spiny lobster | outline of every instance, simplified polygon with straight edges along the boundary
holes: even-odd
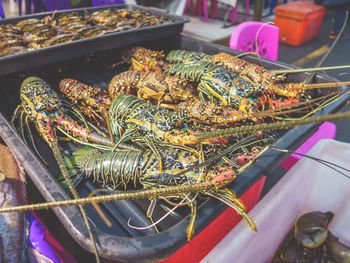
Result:
[[[209,61],[222,65],[228,69],[240,75],[241,77],[254,84],[261,84],[266,85],[278,83],[286,79],[285,75],[281,74],[276,74],[259,65],[255,64],[223,52],[221,52],[211,57]]]
[[[165,55],[163,51],[155,51],[151,50],[141,47],[136,47],[132,48],[123,50],[121,56],[121,62],[112,65],[109,67],[114,68],[122,63],[130,64],[129,71],[152,71],[160,73],[164,71],[166,64],[164,60]]]
[[[22,83],[20,91],[21,104],[16,109],[12,120],[12,124],[16,118],[19,117],[22,125],[24,117],[24,123],[28,123],[30,121],[34,122],[40,135],[51,148],[66,183],[74,198],[80,198],[75,189],[63,160],[59,147],[57,138],[55,132],[55,128],[62,130],[64,130],[74,136],[104,144],[110,145],[112,143],[100,136],[87,130],[79,125],[62,111],[63,107],[57,95],[45,81],[37,77],[27,77]],[[94,245],[93,249],[99,262],[98,257],[95,240],[88,221],[85,210],[81,205],[79,207],[89,232]]]
[[[191,51],[181,50],[174,50],[168,53],[166,58],[167,62],[172,63],[197,62],[201,61],[212,62],[222,65],[226,68],[234,72],[247,81],[253,84],[271,84],[280,82],[285,80],[285,76],[276,74],[259,65],[255,64],[226,53],[222,52],[215,55],[208,55],[204,53]]]
[[[103,154],[97,150],[90,150],[81,149],[76,152],[73,157],[84,175],[88,177],[93,177],[94,181],[97,181],[114,189],[119,185],[123,185],[125,189],[129,189],[131,184],[135,187],[141,186],[147,188],[152,187],[161,188],[171,188],[182,185],[195,184],[202,182],[207,182],[221,188],[223,186],[234,180],[239,172],[227,167],[221,166],[208,169],[204,172],[197,168],[199,165],[200,154],[193,150],[169,145],[163,146],[159,149],[164,166],[163,172],[158,169],[158,158],[153,151],[148,150],[141,152],[120,150]],[[219,189],[207,189],[202,193],[206,195],[212,196],[224,202],[236,210],[255,231],[257,229],[251,219],[245,213],[246,209],[244,205],[236,196],[229,188]],[[196,202],[193,197],[188,196],[184,193],[180,193],[170,198],[166,196],[160,196],[161,199],[173,204],[175,203],[171,199],[187,198],[185,204],[189,205],[191,209],[191,218],[187,230],[187,236],[189,241],[194,233],[194,229],[196,214]],[[243,141],[252,143],[257,139],[250,138]],[[238,150],[241,147],[237,146],[234,150],[231,146],[232,151]],[[153,223],[151,212],[146,216],[150,217]],[[187,173],[181,173],[187,170]]]
[[[191,100],[194,96],[193,91],[186,81],[178,77],[170,76],[166,76],[161,73],[134,71],[126,71],[115,76],[109,83],[108,88],[110,96],[113,98],[121,94],[133,94],[147,101],[155,101],[159,105],[163,102],[162,106],[171,107],[169,104],[173,104],[182,101]]]
[[[216,129],[218,130],[207,129],[207,131],[199,130],[195,131],[186,125],[186,119],[167,109],[158,107],[138,99],[134,96],[126,94],[115,97],[109,111],[112,131],[115,135],[121,134],[120,130],[134,130],[145,136],[155,140],[178,145],[189,145],[198,144],[199,142],[206,143],[215,138],[220,138],[240,134],[255,133],[260,131],[288,128],[301,124],[313,122],[317,121],[319,117],[304,119],[293,121],[282,121],[274,123],[262,124],[255,126],[245,126],[230,128]]]
[[[112,99],[108,95],[108,93],[100,89],[84,84],[73,79],[62,79],[59,84],[59,90],[69,99],[75,104],[78,105],[79,110],[83,112],[90,120],[94,120],[101,129],[100,121],[108,123],[107,125],[111,141],[113,142],[113,136],[110,127],[109,117],[108,113],[108,109],[112,102]],[[103,116],[102,118],[96,111],[96,110],[100,112]]]
[[[216,55],[212,56],[202,53],[183,50],[172,50],[166,57],[166,61],[173,64],[187,64],[208,63],[200,72],[188,72],[185,66],[179,69],[178,72],[175,68],[171,73],[191,75],[205,74],[204,72],[210,70],[206,68],[211,66],[213,63],[224,67],[228,70],[235,73],[250,84],[248,87],[252,84],[256,88],[256,92],[262,89],[281,96],[292,97],[300,97],[308,89],[336,87],[343,85],[349,85],[350,82],[336,83],[320,83],[316,84],[294,83],[279,83],[285,79],[285,75],[277,75],[274,73],[269,71],[263,67],[246,61],[225,53],[220,53]]]

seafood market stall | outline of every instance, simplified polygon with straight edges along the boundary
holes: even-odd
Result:
[[[151,51],[161,51],[168,55],[172,50],[181,50],[206,53],[210,58],[223,51],[231,57],[240,53],[225,47],[201,41],[181,35],[182,26],[187,20],[180,17],[161,14],[173,21],[166,25],[147,26],[115,33],[78,40],[0,58],[1,75],[0,79],[3,102],[0,107],[0,135],[21,163],[37,188],[47,201],[59,201],[71,198],[63,181],[56,159],[46,141],[41,138],[34,125],[26,127],[26,123],[35,118],[25,117],[27,108],[20,95],[27,86],[30,92],[30,82],[37,89],[50,87],[63,98],[58,88],[63,79],[75,79],[92,87],[106,90],[112,78],[118,75],[126,88],[131,82],[123,72],[127,71],[130,65],[124,61],[123,52],[139,45]],[[231,219],[237,217],[234,211],[221,201],[204,194],[200,196],[183,194],[172,200],[161,196],[154,207],[153,197],[141,199],[107,202],[99,205],[112,226],[108,228],[92,205],[85,206],[88,216],[93,223],[97,242],[98,253],[103,258],[116,261],[131,262],[159,261],[169,258],[168,262],[186,254],[197,260],[201,260],[231,229],[234,225],[224,228]],[[259,147],[265,149],[259,153],[246,152],[243,157],[255,161],[246,167],[237,159],[234,168],[245,168],[230,185],[226,187],[223,194],[231,197],[232,190],[239,197],[252,190],[247,198],[254,205],[258,200],[265,178],[286,158],[286,154],[265,147],[265,142],[272,143],[275,148],[294,150],[310,137],[319,124],[310,124],[290,129],[280,130],[270,133],[268,138],[256,139]],[[78,206],[52,208],[56,215],[75,241],[83,248],[92,251],[91,241]],[[328,101],[315,115],[322,115],[338,111],[348,99],[347,93],[339,89],[336,99],[327,101],[328,96],[334,91],[330,88],[311,89],[306,98],[323,98],[322,102]],[[85,197],[105,185],[109,178],[82,178],[77,171],[72,178],[81,197]],[[80,147],[74,141],[76,130],[67,124],[68,135],[59,130],[58,135],[59,150],[65,158]],[[267,69],[289,69],[288,65],[247,55],[243,60],[262,66]],[[148,161],[158,168],[156,152],[146,151],[146,147],[157,149],[163,143],[146,139],[144,133],[136,142],[147,140],[146,144],[141,143],[142,154],[151,152]],[[71,114],[69,118],[80,120],[79,113],[69,111],[73,104],[67,100],[64,105],[68,104],[69,109],[50,117],[58,126],[68,118],[65,114]],[[173,146],[165,151],[176,158],[168,162],[185,163],[187,157],[176,155],[177,152],[190,151],[188,146]],[[228,149],[234,150],[220,142],[203,148],[210,153],[210,158],[204,160],[214,162],[213,151],[218,155]],[[158,112],[159,108],[124,95],[122,101],[130,100],[132,105],[142,105],[146,112]],[[287,75],[285,83],[298,83],[306,79],[308,73],[297,73]],[[198,61],[206,66],[198,74],[207,79],[207,68],[219,69],[206,61]],[[127,155],[120,150],[122,172],[126,173],[131,166],[126,165]],[[146,68],[142,63],[134,63],[139,71],[155,66],[158,70],[162,70],[160,64],[148,64]],[[237,134],[236,141],[248,142],[242,146],[253,151],[250,147],[250,139]],[[312,82],[315,84],[330,81],[324,76],[318,73]],[[127,184],[123,182],[118,189],[118,182],[111,186],[119,193],[124,191]],[[144,188],[154,188],[162,182],[145,181]],[[41,109],[41,101],[34,98],[31,110]],[[11,120],[17,106],[24,103],[17,112],[17,117],[11,126]],[[81,125],[90,129],[99,130],[98,124],[93,126],[85,123]],[[100,108],[95,118],[104,117],[104,108]],[[191,210],[196,210],[196,222],[191,222]],[[194,234],[186,232],[190,222],[193,226]],[[152,13],[154,10],[131,6],[132,10],[142,9]],[[161,54],[147,51],[153,59]],[[168,94],[163,94],[157,102],[161,104]],[[211,96],[210,92],[202,90],[202,97]],[[147,214],[149,207],[153,208],[152,219]],[[186,197],[189,199],[182,206],[179,200]],[[2,24],[12,21],[16,24],[19,20],[2,20]],[[133,79],[144,75],[134,72]],[[107,134],[108,130],[105,126],[101,134]],[[171,130],[170,139],[175,138],[175,133]],[[158,220],[157,227],[148,227]],[[161,169],[168,172],[169,168],[165,165]],[[192,204],[191,198],[196,198],[196,205]],[[292,106],[283,106],[285,110],[290,110]],[[140,165],[142,159],[136,159],[138,163],[132,165]],[[158,78],[154,77],[152,84],[157,83]],[[254,115],[255,118],[263,118],[263,115]],[[205,132],[210,132],[212,128],[205,128]],[[104,10],[91,8],[87,11]],[[70,140],[61,140],[66,135]],[[180,184],[177,180],[171,187]],[[179,164],[182,169],[190,168]],[[37,16],[42,18],[50,13]],[[201,167],[196,161],[194,166]],[[255,160],[256,154],[262,154]],[[135,152],[129,151],[128,156]],[[221,150],[216,152],[216,146]]]

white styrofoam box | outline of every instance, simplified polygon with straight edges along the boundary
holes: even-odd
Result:
[[[250,263],[269,262],[283,240],[292,227],[298,216],[311,211],[333,212],[335,215],[329,226],[330,231],[340,238],[341,242],[350,247],[350,179],[319,162],[303,157],[270,191],[255,207],[249,214],[256,224],[258,229],[257,233],[252,232],[242,220],[201,262],[206,263],[223,262]],[[350,144],[327,139],[318,142],[307,154],[341,166],[350,169]],[[337,168],[349,176],[350,172]]]

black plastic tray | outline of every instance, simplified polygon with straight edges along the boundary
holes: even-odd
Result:
[[[29,75],[35,74],[49,82],[53,88],[57,89],[57,84],[62,78],[71,77],[98,87],[104,88],[116,72],[102,66],[101,61],[108,64],[114,62],[120,54],[120,49],[114,49],[97,54],[87,60],[83,58],[64,62],[51,67],[40,68],[26,72],[0,77],[2,100],[0,107],[0,134],[6,143],[13,151],[17,159],[21,162],[34,183],[47,201],[54,201],[63,200],[69,197],[55,180],[54,175],[55,168],[46,168],[33,152],[24,143],[8,123],[14,109],[19,102],[19,86],[23,79]],[[122,201],[105,204],[102,208],[113,223],[113,228],[108,228],[101,222],[91,206],[85,206],[89,216],[97,227],[100,255],[108,259],[126,262],[135,262],[158,261],[166,258],[187,243],[186,230],[189,221],[189,210],[178,210],[178,219],[168,218],[161,225],[162,230],[158,235],[152,228],[141,232],[127,227],[127,219],[132,217],[134,225],[144,225],[148,222],[144,212],[144,207],[147,200],[139,201]],[[238,178],[230,187],[240,196],[245,192],[263,176],[270,174],[288,155],[268,149],[257,161],[241,174]],[[191,50],[214,54],[224,51],[236,56],[238,52],[225,47],[185,37],[181,35],[143,42],[142,45],[149,48],[162,50],[181,49]],[[75,207],[68,207],[64,208],[55,208],[54,211],[62,223],[77,243],[86,249],[90,247],[90,241],[79,210]],[[278,148],[294,150],[310,137],[319,125],[314,124],[294,128],[281,135],[274,145]],[[208,226],[219,215],[228,207],[221,202],[210,198],[203,201],[197,210],[198,214],[196,222],[195,235]],[[269,69],[288,68],[288,65],[282,63],[260,59],[254,56],[246,56],[246,60],[259,64]],[[348,97],[343,97],[320,111],[317,115],[324,114],[336,111],[346,103]],[[86,196],[94,187],[91,183],[85,182],[78,189],[81,196]],[[288,76],[288,81],[303,81],[306,77],[307,73],[299,73]],[[47,153],[45,157],[50,155],[50,151],[44,144],[39,146],[39,150]],[[323,82],[327,81],[325,77],[318,74],[313,82]],[[61,74],[56,70],[56,66],[61,68]],[[267,189],[273,186],[267,184]]]
[[[77,40],[67,43],[57,45],[9,56],[0,57],[0,75],[4,75],[26,69],[66,60],[85,55],[88,55],[100,51],[124,46],[162,37],[165,37],[180,34],[183,30],[184,23],[189,22],[189,19],[185,17],[167,14],[162,10],[150,7],[146,7],[135,5],[115,5],[113,6],[82,8],[70,10],[65,10],[57,11],[56,16],[58,16],[66,13],[77,12],[82,14],[86,10],[90,12],[112,8],[123,8],[131,10],[142,10],[147,11],[152,15],[162,16],[173,21],[157,26],[150,26],[117,32],[95,37],[85,39]],[[32,18],[36,18],[40,19],[44,17],[52,14],[52,12],[39,13],[41,14],[30,15],[7,19],[0,20],[0,25],[5,24],[14,24],[22,20]]]

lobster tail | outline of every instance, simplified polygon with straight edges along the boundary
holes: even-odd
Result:
[[[119,74],[112,78],[113,79],[109,82],[108,87],[109,95],[113,98],[121,94],[136,94],[135,88],[136,84],[139,80],[141,77],[141,72],[139,71],[127,71]]]
[[[212,57],[212,62],[219,64],[223,66],[229,70],[234,72],[238,74],[247,81],[254,84],[267,84],[276,83],[284,80],[285,76],[282,74],[277,74],[273,72],[269,71],[263,67],[253,63],[240,59],[236,57],[223,52],[221,52]]]
[[[188,102],[183,102],[176,105],[175,110],[176,113],[183,117],[193,119],[201,123],[208,124],[225,125],[234,123],[241,120],[246,119],[250,117],[250,115],[234,109],[223,105],[202,101],[186,101]]]
[[[142,134],[150,136],[152,138],[158,139],[162,138],[164,133],[167,132],[175,127],[179,127],[182,123],[182,119],[175,113],[165,108],[158,107],[143,101],[131,95],[125,94],[116,97],[111,106],[109,111],[111,123],[111,128],[114,134],[118,134],[122,124],[127,123],[128,128],[135,129]]]
[[[95,150],[86,155],[82,153],[81,159],[83,159],[80,163],[81,170],[85,173],[87,177],[93,177],[93,180],[99,182],[103,184],[103,186],[110,185],[115,188],[122,183],[126,189],[127,184],[132,180],[135,186],[140,177],[140,168],[137,164],[139,163],[141,156],[142,152],[132,151],[120,151],[103,154]],[[75,154],[81,154],[80,152]]]
[[[195,62],[204,61],[208,62],[211,60],[211,56],[204,53],[192,51],[180,50],[173,50],[169,52],[165,59],[169,63],[175,64],[176,63],[184,63]]]
[[[200,62],[198,63],[189,63],[181,64],[181,63],[168,66],[164,73],[170,75],[180,76],[180,77],[189,79],[192,81],[199,81],[202,77],[203,76],[216,68],[217,66],[209,62]]]

